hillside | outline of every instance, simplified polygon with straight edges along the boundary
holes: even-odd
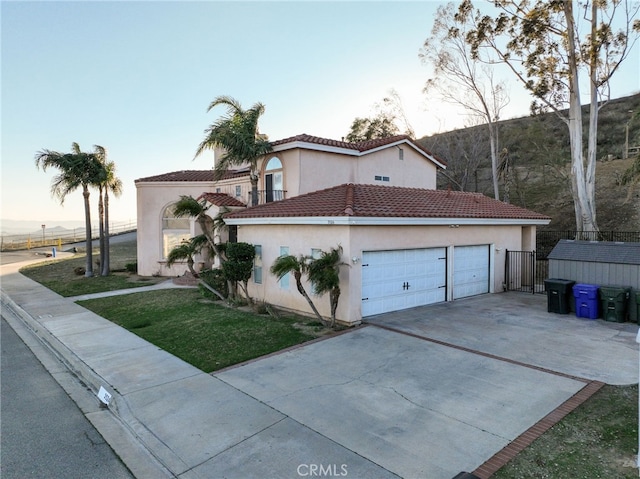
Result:
[[[499,122],[500,150],[506,149],[511,169],[508,190],[510,202],[550,216],[552,220],[547,229],[576,229],[571,191],[569,141],[567,127],[554,113],[538,115]],[[631,116],[630,111],[640,111],[640,94],[612,100],[600,110],[598,140],[598,161],[596,169],[596,196],[597,220],[601,230],[640,231],[640,187],[636,186],[629,196],[629,188],[617,185],[619,178],[632,163],[633,159],[622,159],[625,144],[626,126]],[[483,125],[421,138],[419,143],[447,162],[448,170],[439,176],[438,187],[476,191],[492,196],[491,174],[488,136]],[[629,147],[640,146],[640,118],[629,122]],[[588,122],[588,107],[583,107],[585,121]],[[501,181],[501,197],[505,192],[505,182]],[[585,122],[585,135],[588,126]]]

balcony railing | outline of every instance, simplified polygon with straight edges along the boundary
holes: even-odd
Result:
[[[270,203],[271,202],[280,201],[286,198],[286,190],[258,190],[258,204]],[[249,192],[248,206],[252,206],[252,194],[253,193]]]

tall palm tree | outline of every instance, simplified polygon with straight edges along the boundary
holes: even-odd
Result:
[[[275,260],[270,269],[271,273],[275,275],[280,281],[287,273],[292,273],[295,279],[298,291],[306,300],[314,313],[321,323],[325,324],[325,321],[318,311],[315,305],[304,288],[301,280],[303,274],[308,273],[310,258],[302,255],[298,257],[291,255],[282,255]]]
[[[96,185],[99,190],[99,218],[100,240],[100,264],[102,276],[108,276],[110,272],[110,244],[109,221],[109,194],[110,190],[117,198],[121,195],[123,187],[121,179],[116,176],[116,166],[114,162],[107,160],[107,150],[103,147],[99,145],[94,145],[94,150],[93,154],[98,161],[102,164],[105,170],[105,174],[103,180]]]
[[[322,295],[328,292],[329,293],[331,309],[331,327],[335,327],[336,313],[339,298],[341,293],[340,286],[339,271],[340,267],[346,265],[341,259],[343,251],[341,245],[336,248],[332,248],[327,252],[322,251],[320,257],[311,261],[308,266],[308,277],[314,286],[314,290],[317,295]]]
[[[216,179],[220,179],[224,173],[232,166],[240,166],[248,164],[250,168],[250,178],[252,189],[251,199],[253,207],[258,204],[258,160],[271,152],[272,147],[266,136],[259,133],[258,124],[259,119],[266,109],[262,103],[256,103],[249,110],[244,110],[239,102],[232,97],[223,95],[214,99],[207,109],[208,112],[219,105],[227,106],[227,113],[212,124],[205,131],[206,137],[200,144],[195,154],[196,158],[204,151],[208,149],[212,150],[218,147],[224,149],[224,153],[215,166]]]
[[[36,153],[35,158],[36,167],[40,168],[44,171],[51,167],[58,169],[60,173],[53,178],[51,188],[52,196],[57,197],[62,205],[67,195],[81,186],[83,192],[85,216],[86,244],[86,260],[85,277],[93,277],[92,238],[92,231],[90,213],[90,204],[89,199],[90,195],[89,186],[98,183],[105,175],[104,166],[91,154],[82,152],[78,144],[73,142],[71,153],[60,153],[55,151],[44,149]]]

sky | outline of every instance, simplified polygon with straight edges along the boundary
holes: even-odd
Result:
[[[465,114],[421,92],[432,71],[417,56],[432,27],[434,13],[443,2],[431,1],[322,1],[248,2],[240,1],[34,2],[1,0],[0,7],[1,33],[1,187],[0,219],[43,222],[82,221],[84,217],[81,191],[70,194],[62,207],[49,193],[55,170],[43,172],[35,167],[34,154],[44,149],[68,153],[74,141],[86,152],[97,144],[105,147],[124,184],[124,195],[110,202],[110,218],[116,223],[136,220],[135,179],[173,171],[213,167],[212,153],[193,157],[208,125],[226,111],[222,108],[207,112],[208,104],[219,95],[231,95],[247,108],[259,101],[267,106],[259,127],[272,141],[303,133],[333,139],[345,137],[354,118],[375,115],[374,106],[395,89],[417,138],[465,126]],[[611,84],[614,99],[640,91],[640,47],[636,47]],[[506,76],[512,99],[503,115],[503,119],[527,115],[531,98]],[[95,219],[98,205],[94,192],[92,214]]]

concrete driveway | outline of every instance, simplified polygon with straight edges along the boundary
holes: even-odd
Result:
[[[461,471],[473,471],[499,451],[585,387],[587,381],[573,375],[622,384],[637,382],[638,354],[634,336],[638,326],[584,320],[547,313],[545,296],[506,293],[478,297],[369,318],[371,323],[396,328],[400,331],[370,326],[219,373],[214,376],[285,415],[300,424],[391,473],[406,478],[450,479]],[[255,455],[254,446],[241,443],[231,454],[236,461],[249,460]],[[319,451],[308,456],[309,464],[343,466]],[[363,477],[355,464],[343,464],[351,477]],[[227,471],[213,468],[202,472],[216,476]],[[219,460],[207,466],[221,465]]]
[[[619,323],[578,318],[574,314],[562,315],[547,312],[546,295],[510,292],[499,294],[490,294],[367,318],[368,322],[423,337],[526,364],[570,375],[617,385],[638,383],[638,346],[635,340],[639,325],[631,323]]]

